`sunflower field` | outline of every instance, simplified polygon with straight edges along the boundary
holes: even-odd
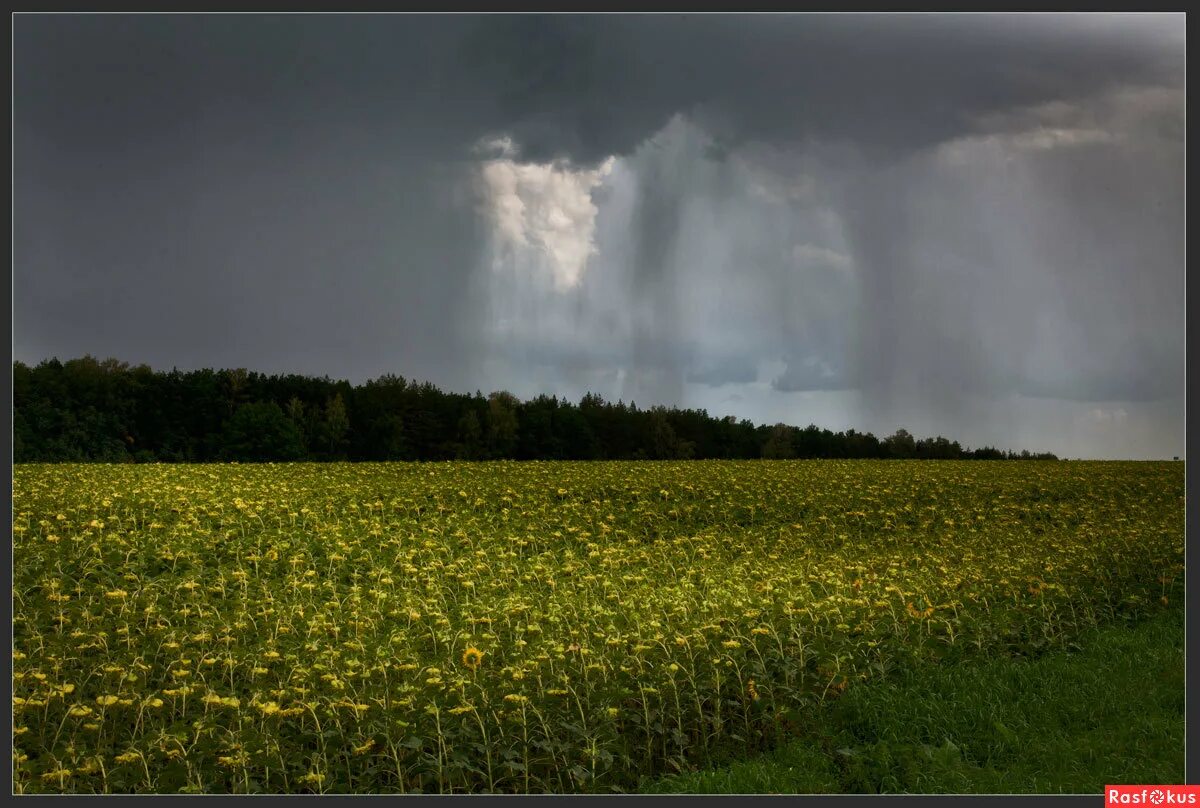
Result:
[[[1183,596],[1184,472],[1183,463],[850,461],[701,461],[246,465],[17,465],[13,493],[13,777],[16,792],[189,793],[609,792],[777,742],[827,700],[909,664],[951,665],[968,657],[1030,655],[1066,645],[1090,625],[1142,617]]]

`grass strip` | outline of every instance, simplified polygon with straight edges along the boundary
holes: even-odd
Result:
[[[1174,607],[1135,625],[1107,625],[1084,633],[1072,650],[1052,652],[1037,658],[1003,659],[956,666],[927,666],[898,673],[892,679],[849,689],[843,697],[815,709],[812,722],[797,738],[767,754],[718,768],[669,776],[645,785],[642,791],[653,793],[1098,793],[1109,783],[1181,783],[1184,775],[1184,622],[1182,609]]]

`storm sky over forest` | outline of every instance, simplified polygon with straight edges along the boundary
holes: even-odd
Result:
[[[1184,429],[1184,18],[1183,14],[401,15],[15,15],[14,19],[13,358],[28,362],[93,354],[161,368],[235,367],[363,380],[391,372],[459,391],[506,389],[522,397],[545,393],[692,407],[764,422],[928,435],[1091,458],[1182,456]]]

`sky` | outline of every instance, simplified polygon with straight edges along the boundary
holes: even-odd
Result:
[[[1184,455],[1184,14],[15,15],[13,23],[13,356],[24,363],[89,354],[164,368],[235,367],[364,381],[390,372],[462,392],[508,390],[525,399],[541,393],[705,409],[712,415],[889,434],[898,428],[963,442],[1089,458],[1158,458]]]

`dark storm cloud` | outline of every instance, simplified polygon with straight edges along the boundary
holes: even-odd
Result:
[[[978,117],[991,112],[1095,92],[1099,88],[1125,83],[1174,84],[1181,82],[1182,36],[1177,37],[1178,21],[1126,19],[1105,22],[1061,15],[853,15],[796,19],[790,27],[760,17],[747,20],[747,32],[755,46],[741,48],[721,92],[713,100],[714,117],[743,138],[843,140],[883,155],[894,155],[927,146],[975,128]],[[1164,40],[1176,46],[1164,49]]]
[[[180,137],[214,117],[247,132],[263,126],[275,135],[332,120],[416,139],[426,148],[453,153],[488,129],[511,131],[531,160],[563,155],[585,163],[628,152],[679,112],[693,112],[724,137],[725,150],[739,140],[818,138],[895,150],[915,149],[971,129],[986,113],[1083,95],[1117,84],[1180,85],[1183,41],[1179,17],[1127,15],[798,15],[489,15],[429,16],[89,15],[17,16],[14,39],[17,119],[47,138],[78,147],[130,144],[170,134]]]
[[[745,141],[844,141],[882,155],[902,153],[978,128],[981,115],[1057,99],[1079,97],[1116,84],[1182,85],[1182,18],[1129,15],[798,15],[515,16],[488,20],[464,51],[464,69],[488,73],[502,115],[533,157],[568,156],[585,163],[628,152],[677,112],[691,113],[719,138],[714,155]]]
[[[425,72],[439,40],[407,27],[383,33],[338,17],[319,26],[316,18],[256,19],[175,16],[18,18],[15,78],[16,318],[18,354],[100,352],[160,366],[226,364],[360,377],[392,370],[438,378],[442,383],[470,383],[469,351],[458,323],[470,322],[469,279],[478,255],[483,226],[459,197],[467,168],[460,147],[472,139],[429,116],[436,89],[423,81],[399,80]],[[27,298],[47,303],[36,314],[18,305]]]
[[[1184,40],[1181,15],[822,15],[352,15],[18,15],[14,21],[14,348],[19,359],[99,353],[162,366],[234,365],[362,378],[391,370],[465,388],[513,385],[482,370],[498,350],[529,386],[613,377],[616,393],[650,404],[684,402],[689,386],[742,386],[745,405],[777,412],[770,396],[855,388],[869,429],[916,412],[968,432],[1001,416],[1006,395],[1070,402],[1182,400],[1182,95]],[[480,214],[478,142],[506,136],[522,162],[593,168],[614,154],[622,160],[594,192],[596,249],[580,287],[572,292],[519,286],[489,271],[490,222]],[[496,318],[528,326],[498,343]],[[1178,424],[1163,420],[1157,433],[1163,446],[1179,438]],[[755,386],[762,362],[780,367]]]
[[[423,146],[452,151],[476,139],[480,128],[511,131],[531,160],[563,155],[585,163],[630,151],[678,112],[694,112],[722,132],[726,149],[739,140],[818,138],[900,151],[934,143],[974,127],[979,115],[1053,99],[1074,97],[1116,84],[1179,84],[1183,40],[1177,20],[1130,15],[1094,18],[1066,15],[708,15],[284,16],[200,15],[19,17],[15,41],[20,110],[56,133],[83,142],[128,140],[133,123],[152,133],[183,129],[208,116],[235,113],[244,126],[301,127],[331,119],[422,133]]]

